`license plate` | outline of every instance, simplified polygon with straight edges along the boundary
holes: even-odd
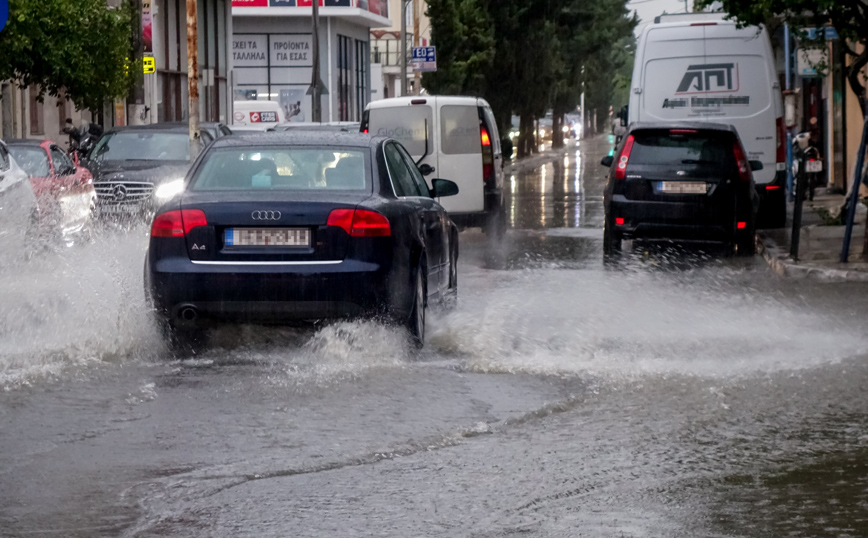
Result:
[[[228,247],[243,246],[296,247],[310,247],[310,229],[306,228],[227,228],[224,233],[224,245]]]
[[[707,184],[704,182],[689,182],[667,181],[658,182],[658,191],[660,192],[672,194],[705,194],[707,191]]]
[[[129,214],[139,212],[141,209],[141,207],[137,205],[102,205],[98,207],[99,212],[109,214]]]
[[[823,169],[822,165],[822,161],[806,161],[806,172],[810,173],[813,172],[821,172]]]

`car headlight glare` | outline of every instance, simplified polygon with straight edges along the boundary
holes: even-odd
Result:
[[[160,200],[167,200],[183,192],[185,186],[183,179],[176,179],[164,183],[157,187],[155,193],[155,197]]]

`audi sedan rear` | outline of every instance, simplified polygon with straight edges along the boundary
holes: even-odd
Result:
[[[445,300],[457,295],[457,229],[434,197],[455,194],[456,184],[437,178],[430,189],[408,154],[396,140],[353,133],[283,133],[220,138],[207,148],[190,170],[182,193],[159,209],[152,224],[145,271],[146,290],[158,319],[169,333],[170,343],[186,347],[195,344],[209,325],[227,322],[279,323],[347,317],[382,315],[405,326],[418,346],[424,342],[425,310],[429,300]]]
[[[751,171],[761,169],[760,161],[749,161],[736,131],[731,125],[681,122],[662,124],[633,124],[613,156],[603,158],[602,165],[611,167],[605,192],[604,253],[609,259],[620,253],[622,239],[656,239],[727,243],[738,254],[753,254],[755,221],[759,201]]]

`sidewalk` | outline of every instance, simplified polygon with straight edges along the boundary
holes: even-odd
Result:
[[[793,203],[788,204],[787,228],[774,230],[762,230],[757,233],[757,250],[765,259],[776,273],[782,276],[798,278],[808,278],[829,282],[851,281],[868,282],[868,263],[862,259],[862,250],[865,231],[866,206],[859,204],[853,229],[849,254],[849,263],[843,264],[839,261],[845,229],[844,225],[828,225],[846,220],[839,215],[845,203],[845,196],[817,192],[814,202],[804,201],[799,247],[799,262],[794,261],[790,255]]]

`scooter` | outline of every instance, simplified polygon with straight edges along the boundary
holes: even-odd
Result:
[[[91,151],[101,137],[104,131],[103,127],[97,124],[91,123],[85,128],[77,129],[73,127],[71,121],[67,121],[66,127],[62,131],[69,136],[69,147],[67,152],[77,166]]]
[[[813,201],[816,188],[825,186],[826,183],[823,172],[823,160],[818,149],[811,142],[811,136],[809,132],[804,132],[795,136],[793,140],[793,150],[796,157],[793,161],[793,174],[795,178],[798,174],[799,168],[799,163],[804,159],[806,168],[805,170],[807,182],[807,192],[808,200]]]

